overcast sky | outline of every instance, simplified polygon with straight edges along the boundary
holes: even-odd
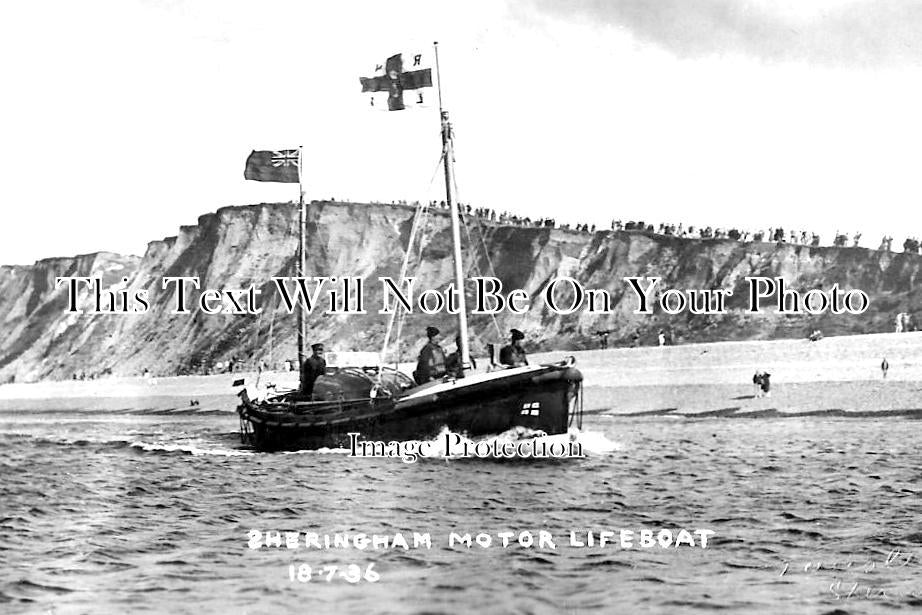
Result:
[[[305,145],[307,197],[378,200],[442,198],[440,179],[432,180],[440,148],[437,112],[416,110],[390,113],[371,110],[358,82],[392,53],[440,46],[444,98],[456,128],[457,178],[461,200],[527,215],[608,225],[612,218],[747,228],[775,226],[819,231],[828,243],[834,230],[865,231],[864,244],[876,248],[882,233],[922,235],[922,175],[918,172],[922,138],[922,2],[708,0],[365,2],[121,0],[6,3],[0,11],[3,97],[0,101],[0,196],[4,217],[0,264],[26,264],[40,258],[104,250],[142,254],[148,241],[176,234],[180,226],[225,205],[297,199],[297,186],[247,182],[241,176],[248,151]]]

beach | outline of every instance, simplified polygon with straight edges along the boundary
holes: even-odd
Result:
[[[528,355],[531,363],[552,362],[572,355],[584,377],[584,411],[611,414],[740,415],[771,412],[787,415],[810,413],[912,413],[922,405],[918,400],[922,387],[922,332],[830,337],[813,343],[805,339],[709,343],[674,346],[550,352]],[[89,381],[60,381],[0,385],[0,409],[61,409],[121,411],[232,411],[237,403],[235,381],[243,378],[248,386],[258,380],[277,382],[281,388],[296,386],[297,373],[266,372],[262,376],[252,373],[146,378],[105,378]],[[771,373],[771,397],[756,398],[751,376],[759,369]],[[891,368],[884,379],[879,364],[885,356]],[[402,372],[411,373],[413,364],[401,364]],[[481,356],[477,361],[482,370],[488,361]]]

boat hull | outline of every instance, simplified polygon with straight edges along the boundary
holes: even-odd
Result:
[[[518,426],[553,434],[566,433],[579,400],[582,375],[567,363],[495,372],[478,377],[435,383],[416,388],[397,398],[351,400],[339,402],[303,402],[299,404],[262,403],[250,401],[244,394],[239,409],[245,440],[257,450],[274,451],[349,447],[350,434],[357,433],[360,440],[429,440],[445,430],[470,436],[497,434]]]

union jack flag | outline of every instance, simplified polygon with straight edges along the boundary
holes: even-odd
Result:
[[[246,180],[287,183],[300,183],[299,153],[297,149],[252,151],[247,160],[244,175]]]
[[[299,164],[298,150],[280,150],[273,153],[271,161],[273,167],[284,167],[292,165],[297,167]]]

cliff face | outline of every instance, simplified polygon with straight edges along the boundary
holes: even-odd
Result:
[[[466,275],[496,275],[507,290],[522,288],[531,296],[531,309],[521,315],[475,316],[471,320],[474,350],[481,353],[486,343],[503,341],[511,326],[524,330],[529,350],[596,347],[596,331],[610,330],[610,344],[627,343],[636,335],[642,345],[654,344],[659,328],[670,328],[677,342],[800,337],[819,327],[826,335],[892,331],[894,316],[901,311],[917,315],[920,291],[915,284],[922,257],[852,248],[814,248],[784,244],[685,239],[628,232],[581,233],[547,228],[472,225]],[[143,258],[102,253],[41,261],[30,267],[0,267],[0,382],[72,377],[76,374],[175,374],[201,371],[232,358],[250,366],[261,359],[273,363],[295,356],[295,319],[280,309],[272,277],[294,275],[297,243],[297,205],[263,204],[228,208],[200,217],[196,226],[182,227],[177,236],[150,243]],[[324,341],[330,350],[379,350],[388,318],[377,314],[382,301],[378,276],[398,276],[412,225],[413,209],[400,206],[315,202],[308,209],[308,275],[364,278],[367,315],[325,315],[317,308],[309,319],[309,341]],[[782,277],[791,289],[829,288],[836,282],[844,289],[860,288],[870,296],[870,307],[863,315],[790,316],[769,309],[758,315],[748,314],[746,276]],[[202,288],[244,288],[254,283],[261,291],[261,315],[172,314],[174,295],[161,287],[164,276],[198,276]],[[667,314],[657,307],[652,315],[633,314],[637,301],[624,276],[658,276],[663,289],[733,289],[726,315]],[[146,288],[151,306],[144,314],[68,314],[66,287],[54,288],[58,276],[101,277],[105,286],[132,294]],[[413,261],[408,275],[416,277],[416,290],[443,289],[452,279],[449,219],[438,210],[428,215],[419,264]],[[564,316],[548,310],[540,296],[550,280],[560,275],[572,276],[587,288],[607,290],[612,297],[612,314],[590,314],[585,308]],[[456,329],[453,316],[443,313],[431,316],[416,312],[405,319],[400,352],[405,360],[415,356],[427,323],[441,327],[448,349]],[[93,304],[91,292],[81,285],[79,305],[84,311]],[[187,304],[194,308],[197,291],[191,291]]]
[[[67,258],[53,258],[41,260],[31,266],[0,266],[0,378],[0,382],[10,382],[14,377],[18,380],[33,380],[44,376],[61,375],[73,361],[71,355],[80,348],[98,346],[97,338],[107,338],[111,333],[100,326],[103,322],[82,320],[79,315],[67,313],[67,299],[64,288],[55,289],[55,278],[65,276],[100,277],[107,286],[121,283],[125,276],[133,276],[140,262],[138,257],[104,253],[97,253]]]

